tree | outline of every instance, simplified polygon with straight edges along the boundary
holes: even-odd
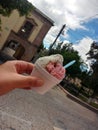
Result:
[[[4,16],[9,16],[14,9],[17,9],[19,11],[20,15],[20,16],[27,15],[28,15],[29,12],[32,11],[33,7],[34,8],[32,4],[26,0],[0,0],[0,14]],[[2,22],[0,18],[0,30],[2,30],[1,27]]]
[[[90,79],[91,81],[91,85],[94,91],[93,94],[94,97],[97,93],[98,95],[98,43],[97,42],[93,42],[91,45],[91,47],[88,53],[87,54],[88,56],[89,54],[88,59],[91,59],[92,61],[91,68],[93,69],[93,74],[92,74]],[[92,60],[92,59],[93,59],[94,60]]]
[[[0,14],[4,15],[5,16],[11,15],[9,14],[15,9],[17,9],[19,11],[20,15],[27,15],[31,10],[32,12],[33,7],[34,8],[32,4],[26,0],[0,0]]]
[[[89,59],[93,58],[97,60],[98,63],[98,43],[94,41],[91,45],[91,47],[88,53],[86,53],[90,56],[87,58],[91,58]]]
[[[60,43],[55,47],[57,48],[52,48],[50,52],[50,56],[52,54],[57,54],[58,53],[63,55],[64,61],[64,65],[73,60],[76,60],[76,63],[67,69],[67,74],[74,78],[77,77],[79,77],[81,73],[80,64],[82,64],[82,61],[79,55],[78,56],[78,52],[73,49],[72,44],[73,43],[67,43],[63,45],[62,44],[64,43]]]

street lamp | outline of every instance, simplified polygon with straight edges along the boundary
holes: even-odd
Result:
[[[58,38],[66,26],[65,24],[64,24],[58,34],[56,38],[52,44],[50,45],[48,53],[49,55],[52,48],[56,42]]]

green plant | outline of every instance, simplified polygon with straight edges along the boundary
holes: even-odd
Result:
[[[82,95],[83,94],[79,94],[78,98],[85,102],[87,102],[88,99],[86,99],[88,98]]]
[[[98,104],[97,104],[93,102],[91,102],[90,105],[98,109]]]

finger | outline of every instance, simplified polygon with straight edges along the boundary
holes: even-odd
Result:
[[[30,90],[33,88],[31,87],[26,87],[22,89]]]
[[[16,61],[15,65],[17,73],[21,74],[24,73],[30,74],[32,71],[34,67],[34,65],[33,64],[25,61]]]
[[[26,76],[18,75],[17,80],[16,78],[14,85],[15,83],[15,88],[22,88],[35,87],[39,87],[43,85],[44,83],[45,82],[41,79],[36,77],[28,76]]]

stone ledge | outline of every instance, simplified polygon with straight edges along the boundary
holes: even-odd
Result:
[[[95,108],[88,104],[76,97],[71,94],[64,89],[63,87],[59,86],[62,91],[63,89],[63,91],[66,95],[66,96],[76,102],[85,107],[94,112],[98,114],[98,109]]]

